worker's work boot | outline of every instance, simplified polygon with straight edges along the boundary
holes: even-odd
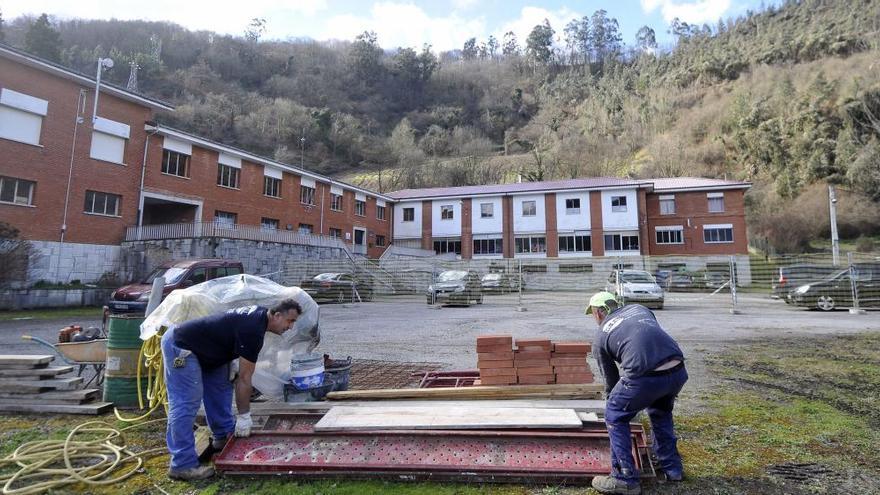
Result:
[[[209,465],[202,465],[191,468],[177,469],[169,469],[168,474],[169,478],[178,480],[187,481],[203,480],[212,477],[215,473],[213,467]]]
[[[223,437],[218,437],[212,438],[211,446],[215,452],[221,452],[229,440],[228,435]]]
[[[628,484],[624,481],[610,476],[597,476],[592,479],[591,485],[594,489],[603,494],[620,495],[638,495],[642,492],[638,483],[632,484]]]
[[[668,482],[681,482],[683,479],[683,473],[680,471],[674,471],[670,470],[663,472],[664,476],[664,480]]]

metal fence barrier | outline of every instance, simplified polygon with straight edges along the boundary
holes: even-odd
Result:
[[[578,297],[585,302],[595,291],[606,290],[616,293],[624,302],[636,302],[657,308],[692,306],[714,307],[734,313],[773,305],[777,307],[806,308],[824,311],[850,309],[854,312],[880,307],[880,253],[851,253],[835,266],[831,254],[812,254],[765,257],[746,255],[724,256],[632,256],[610,257],[485,259],[457,260],[437,258],[409,258],[301,261],[288,262],[279,277],[284,284],[307,287],[318,299],[345,302],[393,299],[423,304],[491,304],[523,309],[532,304],[548,304],[561,297]],[[314,280],[319,274],[338,274],[324,276],[322,280]]]

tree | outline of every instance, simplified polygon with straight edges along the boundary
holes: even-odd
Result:
[[[25,46],[26,50],[40,57],[56,62],[61,62],[61,51],[62,45],[59,32],[52,27],[47,14],[43,13],[29,28],[25,35]]]
[[[466,60],[472,60],[478,57],[478,49],[477,45],[476,38],[472,37],[465,41],[462,51],[462,57]]]
[[[245,32],[245,38],[249,41],[253,43],[258,42],[266,30],[266,18],[253,18],[249,24]]]
[[[651,28],[647,26],[642,26],[638,31],[636,35],[636,46],[644,53],[653,53],[657,46],[655,31]]]
[[[354,70],[355,76],[366,84],[371,85],[381,79],[383,68],[381,61],[383,53],[381,48],[378,44],[376,32],[366,31],[357,36],[351,48],[350,53],[351,64]]]
[[[552,57],[552,43],[555,32],[550,25],[549,20],[545,19],[543,24],[536,25],[531,32],[526,41],[526,55],[537,65],[545,65],[549,63]]]
[[[613,18],[609,18],[605,10],[600,9],[593,14],[591,18],[591,23],[592,29],[589,36],[590,44],[596,60],[602,62],[607,55],[615,53],[619,51],[622,38],[619,31],[619,26],[617,20]]]
[[[490,59],[495,59],[496,57],[499,46],[497,39],[492,35],[490,35],[485,45]]]
[[[580,19],[572,19],[566,26],[564,30],[566,43],[570,50],[571,54],[572,63],[577,63],[579,58],[584,63],[589,63],[589,48],[590,26],[590,19],[585,16]]]
[[[515,56],[519,54],[519,47],[517,38],[514,32],[509,31],[504,34],[503,42],[502,51],[503,56],[508,57]]]

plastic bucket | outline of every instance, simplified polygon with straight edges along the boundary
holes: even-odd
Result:
[[[348,356],[346,360],[331,360],[325,363],[326,374],[334,380],[334,385],[331,391],[344,391],[348,389],[352,364],[352,357]]]
[[[289,403],[300,402],[311,402],[323,400],[328,393],[335,390],[333,378],[329,376],[325,376],[324,381],[322,385],[302,390],[291,384],[284,385],[284,401]]]
[[[290,368],[291,372],[291,382],[300,390],[308,390],[323,385],[324,379],[324,360],[323,355],[316,353],[308,353],[306,354],[296,354],[292,356]]]

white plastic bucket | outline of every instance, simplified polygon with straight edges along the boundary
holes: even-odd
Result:
[[[322,354],[316,353],[309,353],[307,354],[296,354],[291,357],[291,381],[299,390],[307,390],[323,385],[324,377],[324,359]]]

